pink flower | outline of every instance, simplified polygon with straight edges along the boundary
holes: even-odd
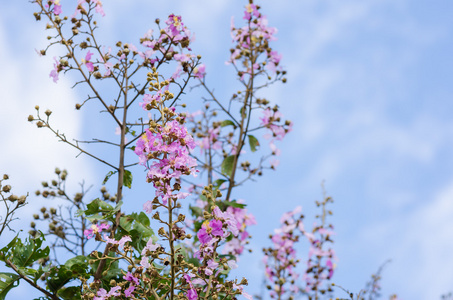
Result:
[[[104,240],[108,243],[112,244],[117,245],[122,248],[126,242],[130,242],[132,241],[130,236],[124,236],[118,241],[114,239],[109,238],[108,236],[104,234]]]
[[[198,299],[198,295],[195,289],[191,288],[193,289],[189,289],[186,293],[186,297],[187,296],[189,300],[196,300]]]
[[[119,290],[121,290],[121,287],[119,286],[115,286],[117,287],[112,287],[108,293],[107,292],[105,289],[101,288],[97,293],[98,297],[97,298],[95,295],[94,300],[102,300],[109,299],[109,297],[116,296],[120,296],[120,294]]]
[[[89,50],[85,57],[86,58],[82,59],[82,64],[83,62],[86,66],[89,72],[93,72],[94,70],[94,66],[92,62],[90,61],[92,57],[93,53],[92,54]]]
[[[124,279],[131,282],[131,283],[135,283],[135,285],[138,285],[139,283],[139,279],[132,275],[132,273],[128,272],[124,277],[123,275],[123,279]]]
[[[104,17],[105,15],[102,4],[101,0],[94,0],[94,1],[96,4],[95,11],[100,14],[100,15]]]
[[[194,76],[195,77],[199,79],[203,79],[206,74],[205,68],[206,68],[204,64],[201,64],[201,65],[195,68],[193,72]]]
[[[109,229],[110,225],[103,223],[102,222],[99,226],[95,224],[93,224],[92,223],[91,228],[84,230],[84,234],[88,240],[89,239],[92,238],[95,234],[100,232],[101,231],[105,229],[105,230]]]
[[[54,65],[54,69],[50,72],[49,77],[53,78],[54,83],[58,83],[57,82],[59,78],[59,73],[61,66],[59,62],[60,61],[57,61],[56,57],[54,57],[54,61],[55,61]]]
[[[135,289],[136,288],[135,286],[131,284],[128,289],[125,290],[124,293],[126,297],[130,297]]]

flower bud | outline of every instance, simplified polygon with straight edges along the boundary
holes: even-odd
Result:
[[[29,115],[28,118],[29,123],[30,122],[34,120],[34,119],[33,115]]]
[[[11,186],[9,185],[5,185],[5,187],[4,185],[2,189],[3,191],[3,192],[7,193],[11,190]]]
[[[22,195],[24,196],[19,197],[18,205],[19,203],[20,205],[24,204],[26,200],[26,196]]]
[[[49,116],[51,115],[52,111],[51,112],[48,108],[45,112],[46,115]]]
[[[20,198],[16,195],[11,195],[7,198],[12,202],[14,202],[18,200]]]

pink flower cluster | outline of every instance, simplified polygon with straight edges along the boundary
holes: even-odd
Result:
[[[234,18],[231,22],[231,35],[236,45],[235,49],[232,51],[230,59],[227,63],[232,63],[238,67],[242,65],[235,61],[243,57],[244,53],[253,53],[256,57],[262,52],[266,52],[266,58],[264,59],[264,63],[269,71],[275,72],[279,70],[278,66],[282,56],[268,47],[264,50],[258,50],[258,47],[277,39],[273,36],[277,33],[277,28],[269,27],[266,17],[259,12],[259,7],[253,3],[249,3],[245,8],[243,19],[247,21],[247,24],[241,28],[236,28],[234,25]],[[248,65],[246,69],[243,73],[242,79],[244,79],[244,75],[247,74],[251,75],[252,73],[256,74],[261,68],[260,64],[257,59],[253,65]]]
[[[167,122],[164,127],[159,125],[152,130],[147,128],[143,135],[138,140],[134,151],[139,157],[139,162],[147,167],[148,171],[147,177],[149,182],[153,182],[156,192],[156,197],[161,197],[164,206],[170,197],[175,197],[179,199],[183,199],[188,196],[188,193],[180,192],[176,194],[172,194],[172,189],[169,182],[173,178],[179,178],[183,175],[196,174],[196,160],[189,155],[189,149],[195,149],[195,144],[192,137],[184,126],[175,120]],[[144,210],[150,213],[152,208],[152,204],[149,200],[144,206]]]
[[[217,207],[213,207],[213,213],[214,219],[204,222],[201,228],[197,233],[197,236],[202,244],[203,245],[212,244],[211,241],[219,241],[227,237],[231,232],[233,236],[237,236],[239,232],[237,226],[237,222],[235,218],[231,213],[227,212],[223,212]],[[224,231],[223,229],[224,225],[230,231]]]
[[[298,261],[296,255],[296,251],[294,247],[299,238],[298,233],[294,230],[299,229],[302,233],[304,230],[302,220],[303,216],[296,217],[294,216],[299,215],[302,209],[299,205],[293,211],[285,213],[280,220],[281,224],[280,228],[276,229],[274,234],[270,237],[274,245],[266,251],[262,262],[266,265],[265,271],[265,275],[272,284],[272,288],[270,294],[272,298],[281,298],[282,295],[288,292],[294,294],[300,291],[296,283],[300,273],[297,273],[296,268]],[[281,282],[280,278],[284,278],[286,282]]]
[[[226,242],[222,252],[225,253],[231,254],[235,256],[241,255],[250,236],[249,232],[247,230],[249,226],[257,224],[255,217],[250,213],[248,213],[246,208],[240,208],[229,206],[225,212],[232,215],[236,222],[236,226],[239,231],[238,235],[229,241]]]
[[[328,242],[332,242],[330,236],[334,234],[331,225],[325,226],[318,226],[315,224],[311,232],[306,231],[302,221],[304,217],[301,213],[302,209],[299,205],[292,211],[283,214],[280,221],[281,225],[271,237],[274,246],[264,250],[265,254],[263,261],[266,266],[265,272],[266,276],[272,285],[270,294],[272,298],[279,298],[286,293],[294,295],[302,291],[309,294],[313,291],[319,291],[323,283],[332,278],[335,266],[332,261],[336,259],[333,249],[324,250],[323,247]],[[301,236],[305,236],[310,241],[307,264],[304,274],[302,277],[305,287],[301,290],[297,281],[300,276],[296,269],[297,265],[299,261],[296,255],[295,243],[298,242]],[[281,278],[285,279],[283,282]]]

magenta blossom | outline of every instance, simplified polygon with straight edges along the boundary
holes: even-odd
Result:
[[[106,230],[110,229],[110,225],[103,223],[99,224],[101,225],[92,224],[91,227],[91,228],[85,230],[84,233],[84,234],[88,240],[89,239],[93,237],[93,236],[105,229]]]
[[[98,298],[95,295],[94,300],[104,300],[108,299],[113,296],[120,296],[120,292],[121,288],[120,286],[115,286],[117,287],[112,287],[108,293],[107,292],[105,289],[101,288],[97,293]]]

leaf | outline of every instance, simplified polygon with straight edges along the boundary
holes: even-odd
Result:
[[[129,188],[131,188],[132,180],[132,173],[128,170],[124,170],[123,179],[123,185]]]
[[[12,288],[16,287],[20,284],[19,283],[18,279],[21,278],[17,275],[12,273],[0,273],[0,300],[4,300],[5,299],[7,294]]]
[[[234,122],[230,120],[225,120],[223,121],[222,121],[220,125],[222,126],[220,127],[233,126],[235,129],[236,127],[236,126]]]
[[[241,115],[244,120],[247,116],[246,109],[245,107],[241,107],[240,112]]]
[[[116,171],[109,171],[106,175],[102,183],[103,185],[107,183],[106,182],[110,179],[110,177],[116,173],[118,172]]]
[[[242,209],[246,207],[246,204],[239,203],[235,200],[231,201],[227,201],[223,202],[226,206],[232,206],[230,207],[240,208]]]
[[[25,239],[25,244],[17,236],[5,247],[0,250],[0,255],[2,259],[9,258],[14,265],[19,268],[23,268],[28,267],[38,260],[44,258],[48,256],[50,251],[49,247],[41,248],[42,243],[45,239],[43,234],[41,233],[38,237]]]
[[[87,278],[89,278],[90,277],[89,272],[89,268],[88,264],[87,257],[83,256],[84,255],[81,255],[74,257],[66,261],[64,265],[67,269],[71,270],[73,274]]]
[[[248,135],[248,138],[251,151],[254,152],[257,150],[257,146],[260,146],[260,144],[258,140],[252,135]]]
[[[80,299],[82,299],[81,294],[80,287],[72,286],[70,287],[60,289],[57,293],[58,296],[65,300]]]
[[[78,274],[73,274],[73,272],[63,265],[60,265],[60,266],[52,268],[50,272],[46,281],[47,286],[52,293],[59,291],[62,287],[72,279],[77,278],[78,278]]]
[[[122,231],[117,234],[116,239],[120,239],[123,235],[130,235],[132,240],[132,244],[138,249],[142,249],[145,245],[147,241],[151,238],[155,241],[157,241],[157,237],[154,235],[154,231],[150,227],[150,221],[148,217],[144,212],[140,212],[140,214],[134,213],[120,218],[120,228]]]
[[[97,198],[89,203],[86,210],[77,210],[76,217],[83,216],[90,221],[93,222],[97,220],[105,219],[113,222],[113,215],[120,210],[123,203],[121,200],[117,204],[114,209],[111,205],[104,201]]]
[[[216,179],[218,180],[214,181],[214,185],[213,186],[217,189],[219,189],[222,184],[228,180],[222,179]]]
[[[231,176],[233,170],[233,166],[235,157],[235,155],[231,155],[231,156],[226,157],[222,163],[221,168],[221,172],[226,175],[229,176]]]

